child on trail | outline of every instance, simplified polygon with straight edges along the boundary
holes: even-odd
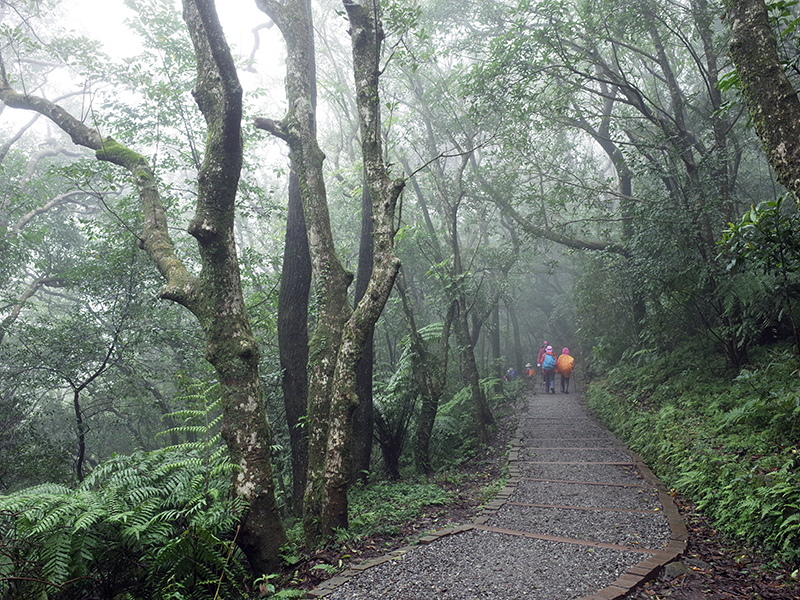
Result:
[[[545,391],[555,394],[554,387],[554,379],[557,360],[553,352],[552,346],[546,346],[545,353],[541,363],[545,379]]]
[[[569,348],[564,347],[561,354],[558,358],[556,364],[556,372],[560,374],[561,376],[560,384],[562,393],[569,393],[569,383],[570,377],[574,369],[574,358],[569,353]]]
[[[531,363],[526,363],[525,368],[524,375],[527,383],[527,387],[535,394],[535,385],[534,381],[535,373],[535,369]]]

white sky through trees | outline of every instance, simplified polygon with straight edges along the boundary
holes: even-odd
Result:
[[[114,56],[124,56],[135,54],[140,48],[135,35],[131,33],[125,24],[125,19],[133,17],[135,13],[125,5],[124,0],[68,0],[63,3],[69,23],[74,23],[74,29],[88,37],[99,40],[104,44],[106,52]],[[254,0],[217,1],[217,8],[229,44],[236,47],[240,54],[248,55],[253,42],[252,28],[269,20],[256,6]],[[181,11],[181,0],[175,0],[176,10]],[[265,45],[262,38],[262,50]]]
[[[136,17],[136,12],[127,6],[124,0],[63,0],[59,5],[60,12],[53,15],[52,27],[65,33],[84,36],[89,39],[99,41],[102,45],[102,51],[114,60],[121,60],[139,55],[144,49],[138,35],[128,27],[127,22]],[[259,48],[254,58],[254,71],[240,69],[239,76],[245,91],[266,92],[267,117],[281,118],[285,110],[284,85],[285,67],[284,62],[285,52],[283,42],[277,27],[259,30]],[[226,36],[240,65],[245,64],[253,51],[254,41],[253,28],[269,22],[268,17],[256,7],[255,0],[219,0],[217,7]],[[23,110],[4,110],[0,119],[0,128],[15,131],[29,121],[31,115]],[[82,81],[66,79],[62,91],[82,85]],[[50,126],[44,118],[33,129],[42,130]],[[181,0],[174,0],[175,9],[180,16],[182,9]],[[61,76],[50,80],[58,87]]]

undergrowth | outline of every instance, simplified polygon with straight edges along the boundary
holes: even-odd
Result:
[[[723,533],[763,548],[780,559],[794,563],[800,562],[800,387],[797,356],[785,345],[755,351],[753,364],[731,375],[712,356],[684,350],[640,366],[624,366],[611,371],[605,379],[593,382],[588,391],[589,404],[615,433],[646,461],[662,480],[696,503]]]
[[[236,525],[247,506],[228,493],[234,469],[219,439],[217,403],[213,400],[196,410],[173,414],[184,419],[186,425],[171,431],[191,435],[197,440],[150,453],[140,452],[112,457],[97,467],[75,488],[47,483],[0,498],[0,597],[9,599],[66,600],[89,598],[105,598],[190,600],[220,597],[231,599],[246,597],[247,562],[235,543]],[[213,388],[200,391],[199,400],[204,403],[216,394]]]
[[[217,386],[199,386],[180,401],[198,408],[171,414],[172,419],[183,424],[163,434],[191,440],[156,451],[115,456],[101,463],[76,487],[46,484],[0,497],[0,599],[72,600],[92,598],[187,600],[301,597],[305,591],[291,587],[303,581],[288,581],[285,573],[266,574],[253,581],[244,556],[236,544],[237,526],[247,506],[231,494],[231,480],[236,468],[229,459],[219,434],[220,412]],[[487,468],[485,475],[446,470],[429,480],[377,481],[350,489],[350,528],[339,531],[332,545],[346,546],[370,538],[398,539],[409,536],[403,526],[418,520],[435,529],[446,506],[454,502],[459,485],[481,486],[480,500],[492,497],[505,480],[494,481]],[[289,568],[312,557],[304,557],[300,525],[289,528],[291,542],[285,546],[283,557]],[[332,573],[344,567],[346,556],[343,552],[337,564],[320,564],[311,567]]]
[[[425,483],[397,482],[384,481],[372,484],[366,487],[352,489],[350,507],[350,525],[347,536],[395,535],[403,524],[414,519],[429,507],[444,506],[451,501],[452,495],[444,489],[434,484]]]

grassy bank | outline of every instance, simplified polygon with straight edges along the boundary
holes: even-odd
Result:
[[[753,351],[751,364],[734,374],[727,370],[717,357],[686,349],[637,366],[621,366],[611,370],[603,380],[595,380],[588,389],[589,404],[614,432],[645,460],[664,482],[695,502],[720,530],[731,536],[762,547],[780,559],[800,563],[800,383],[798,359],[787,346],[774,346]]]

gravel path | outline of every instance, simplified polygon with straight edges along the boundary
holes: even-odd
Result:
[[[619,598],[683,550],[687,533],[668,494],[642,463],[625,449],[590,413],[576,394],[539,394],[527,398],[527,411],[522,416],[515,445],[509,453],[510,483],[473,523],[436,532],[420,540],[420,545],[395,551],[391,555],[368,562],[320,585],[308,595],[333,600],[475,600],[479,599],[592,600]]]

